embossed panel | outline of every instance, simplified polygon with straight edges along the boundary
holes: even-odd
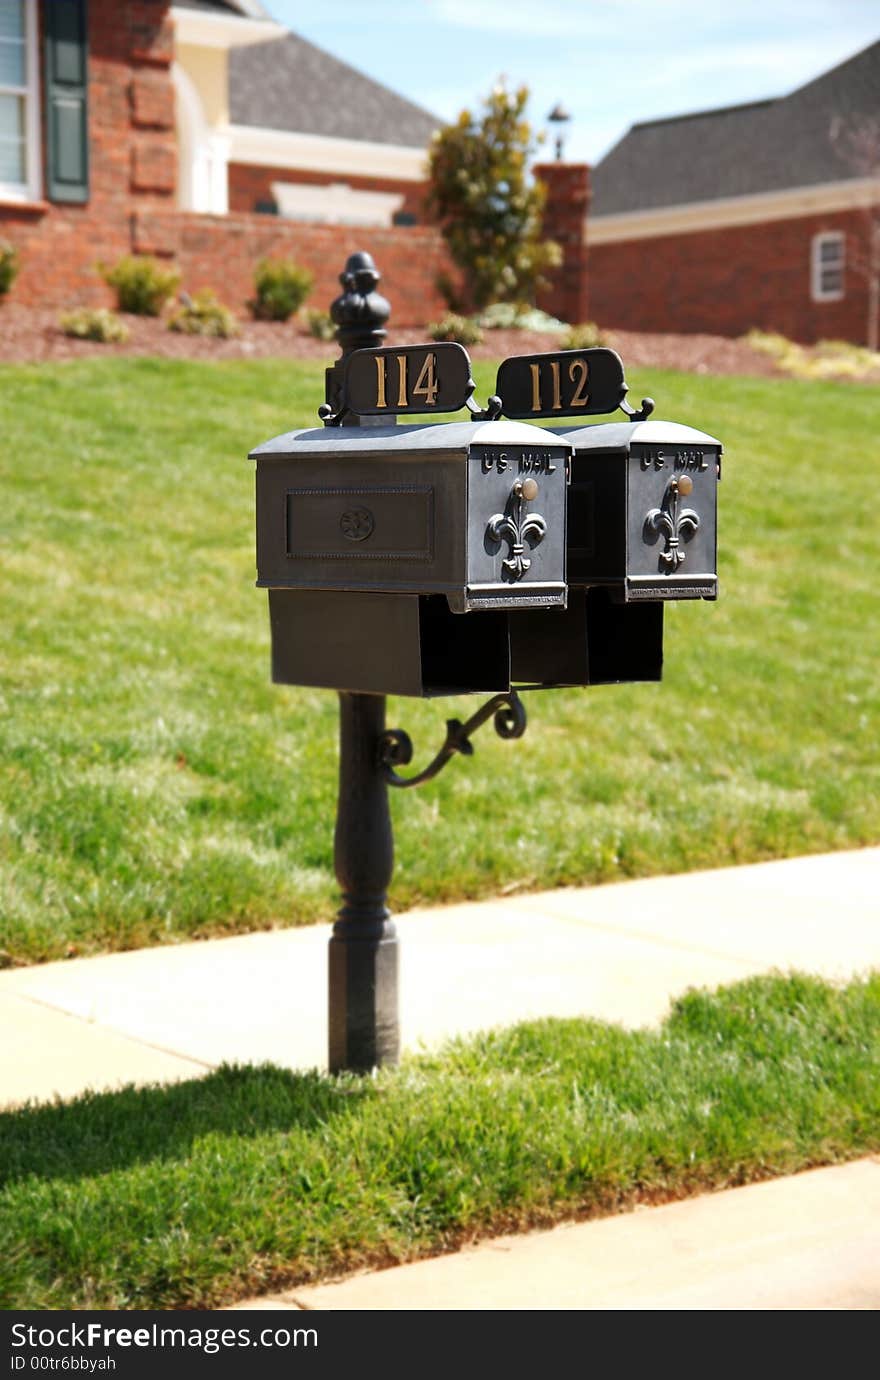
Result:
[[[433,489],[429,486],[369,486],[359,487],[319,487],[290,489],[287,493],[287,554],[290,559],[355,560],[431,560],[433,538],[432,529]]]

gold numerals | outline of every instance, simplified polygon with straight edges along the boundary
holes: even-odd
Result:
[[[531,407],[533,412],[542,413],[548,410],[566,412],[589,407],[590,397],[587,389],[589,377],[589,366],[586,359],[578,357],[566,361],[552,360],[534,361],[529,364],[531,383]]]
[[[343,393],[346,408],[359,415],[457,411],[464,406],[474,389],[468,355],[462,347],[451,341],[432,345],[368,348],[354,351],[344,363]]]
[[[510,357],[501,363],[497,374],[495,392],[501,400],[503,414],[508,418],[533,419],[569,415],[585,416],[613,412],[619,407],[627,392],[622,362],[616,352],[606,347],[592,347],[581,350],[563,351]]]
[[[427,352],[423,357],[406,353],[392,354],[377,354],[373,357],[376,373],[376,386],[375,407],[380,410],[389,407],[389,395],[392,399],[391,408],[398,409],[420,406],[431,408],[436,405],[439,386],[437,375],[437,357],[435,352]]]

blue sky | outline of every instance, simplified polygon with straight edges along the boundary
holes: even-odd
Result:
[[[335,0],[320,6],[313,0],[263,0],[273,18],[448,121],[465,106],[475,107],[502,73],[512,84],[526,83],[532,94],[530,114],[534,126],[543,127],[546,114],[560,99],[572,114],[565,156],[594,162],[636,121],[780,95],[811,79],[880,37],[879,0],[654,0]]]

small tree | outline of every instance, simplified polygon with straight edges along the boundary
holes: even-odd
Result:
[[[832,122],[830,136],[837,153],[852,171],[867,182],[867,193],[862,209],[863,233],[855,244],[851,243],[848,259],[849,265],[867,281],[867,327],[866,336],[868,348],[875,351],[880,350],[880,118],[867,116],[848,120],[836,119]]]
[[[471,306],[481,308],[495,300],[532,302],[546,270],[561,263],[560,247],[542,239],[542,218],[547,188],[529,177],[529,162],[538,144],[524,115],[529,93],[525,86],[511,93],[501,80],[492,91],[480,116],[464,109],[456,122],[436,133],[430,152],[428,208],[438,221],[453,260],[463,275]]]

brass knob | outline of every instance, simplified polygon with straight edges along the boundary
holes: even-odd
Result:
[[[693,480],[688,474],[683,474],[673,479],[673,488],[680,494],[684,496],[688,496],[692,493],[694,486]]]
[[[527,501],[532,501],[537,497],[538,491],[538,483],[532,478],[528,478],[524,480],[517,480],[514,489],[517,494],[522,496]]]

